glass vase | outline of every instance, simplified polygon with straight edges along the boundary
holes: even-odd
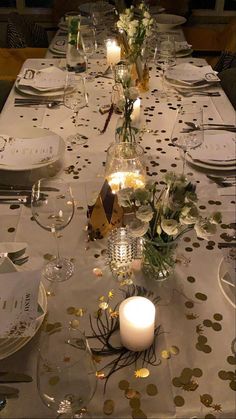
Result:
[[[156,281],[160,282],[165,280],[172,275],[174,270],[175,264],[175,254],[177,246],[177,241],[174,240],[169,242],[164,243],[159,243],[143,238],[142,249],[142,269],[145,275],[149,278]]]
[[[146,168],[144,162],[144,152],[143,148],[135,143],[124,142],[120,143],[114,143],[108,148],[107,152],[107,156],[105,170],[105,177],[111,188],[113,193],[115,193],[122,189],[130,187],[135,189],[144,187],[146,178]]]
[[[121,143],[125,142],[130,143],[134,143],[137,141],[139,132],[140,131],[139,127],[134,125],[131,121],[127,121],[124,116],[122,116],[118,118],[116,126],[115,135],[115,139],[116,143]]]
[[[83,42],[81,33],[80,28],[80,20],[79,16],[68,16],[68,43],[66,55],[66,62],[67,70],[77,73],[86,72],[86,63],[87,59],[85,54]]]

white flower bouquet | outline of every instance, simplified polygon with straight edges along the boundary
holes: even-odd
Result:
[[[132,209],[134,216],[129,224],[131,234],[135,237],[143,237],[143,267],[145,272],[159,280],[165,279],[168,275],[175,262],[174,255],[174,251],[179,238],[189,230],[195,229],[197,236],[204,239],[207,239],[216,232],[216,225],[221,222],[221,214],[216,212],[205,218],[199,211],[196,204],[197,202],[196,187],[182,175],[177,175],[172,172],[168,172],[164,178],[166,185],[162,191],[158,193],[158,186],[156,182],[147,184],[144,188],[134,190],[130,188],[121,190],[117,193],[119,202],[122,207]]]

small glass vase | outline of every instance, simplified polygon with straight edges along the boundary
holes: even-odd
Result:
[[[156,281],[160,282],[165,280],[172,275],[174,270],[175,264],[175,254],[177,246],[177,241],[175,240],[165,243],[157,243],[153,241],[143,238],[142,249],[142,269],[145,275],[149,278]]]
[[[79,73],[86,71],[87,63],[87,59],[85,54],[83,42],[81,33],[80,28],[80,20],[79,16],[69,16],[68,19],[68,43],[66,55],[66,62],[67,70],[72,72]]]
[[[130,187],[135,189],[144,187],[146,179],[146,168],[144,162],[144,152],[143,148],[135,143],[123,142],[119,143],[114,143],[108,148],[107,152],[107,156],[105,170],[105,177],[111,188],[113,193],[115,193],[122,189]]]
[[[127,121],[124,116],[122,116],[118,118],[116,126],[115,135],[115,139],[116,143],[122,143],[126,142],[129,143],[133,143],[137,142],[138,136],[140,130],[138,126],[136,126],[131,122],[133,121]]]
[[[139,55],[135,60],[132,56],[130,59],[130,71],[131,77],[135,85],[136,85],[140,92],[145,92],[149,90],[149,68],[147,62],[142,56],[143,55]]]

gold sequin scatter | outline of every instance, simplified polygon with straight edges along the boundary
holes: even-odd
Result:
[[[222,327],[220,323],[214,322],[212,325],[212,327],[214,331],[218,331],[222,330]]]
[[[97,371],[96,373],[96,377],[99,379],[101,379],[101,380],[105,378],[105,373],[101,371]]]
[[[54,376],[49,379],[49,384],[53,386],[55,385],[60,381],[59,376]]]
[[[185,306],[188,308],[193,308],[194,307],[194,303],[191,301],[187,301],[186,303],[185,301]]]
[[[162,358],[167,359],[169,359],[171,356],[171,354],[169,350],[163,350],[161,353]]]
[[[206,327],[212,327],[212,321],[208,319],[207,319],[203,321],[203,325]]]
[[[118,318],[119,316],[119,312],[118,311],[114,311],[111,309],[110,308],[109,314],[111,318]]]
[[[134,373],[136,378],[146,378],[150,375],[150,371],[146,368],[142,368],[140,369],[135,371],[135,373]]]
[[[128,388],[125,392],[125,397],[128,399],[139,398],[140,396],[139,392],[138,392],[135,390],[131,388]]]
[[[198,292],[200,293],[196,293],[195,296],[196,298],[202,301],[206,301],[207,300],[207,296],[205,294]]]
[[[184,398],[180,396],[176,396],[174,399],[174,402],[177,407],[180,407],[184,405],[185,403],[184,399],[182,399]]]
[[[205,336],[201,335],[198,336],[198,341],[196,345],[195,344],[196,349],[205,353],[210,353],[212,350],[210,346],[205,344],[207,343],[207,338]]]
[[[147,419],[147,417],[145,413],[140,409],[134,409],[132,412],[132,418],[135,419]]]
[[[180,379],[181,383],[185,384],[189,383],[190,379],[191,381],[192,374],[192,370],[189,368],[184,368],[180,376]]]
[[[216,419],[216,417],[215,416],[211,414],[207,414],[205,417],[205,419]]]
[[[154,384],[148,384],[146,388],[146,391],[149,396],[154,396],[158,394],[158,390],[156,385]]]
[[[86,313],[86,309],[84,308],[79,308],[75,310],[75,315],[78,317],[84,317],[82,316]]]
[[[215,313],[214,316],[213,316],[216,321],[220,321],[224,318],[223,317],[220,313]]]
[[[127,390],[129,387],[129,382],[125,380],[121,380],[118,385],[121,390]]]
[[[129,403],[131,408],[135,410],[139,409],[140,407],[140,399],[138,398],[133,398],[131,399],[130,399]]]
[[[102,256],[107,254],[107,249],[103,249],[102,248],[101,253]]]
[[[66,311],[68,313],[66,314],[73,315],[75,314],[75,309],[76,311],[75,307],[68,307]]]
[[[99,308],[103,310],[106,310],[108,307],[108,303],[106,302],[102,302],[99,304]]]
[[[182,385],[182,382],[181,382],[179,377],[174,377],[172,380],[172,384],[176,387],[182,387],[183,383]]]
[[[219,378],[223,380],[228,380],[230,381],[229,385],[232,390],[235,391],[236,391],[236,372],[231,371],[227,371],[221,370],[218,374]]]
[[[106,400],[104,401],[103,410],[104,414],[109,415],[111,415],[113,413],[115,405],[113,400]]]
[[[192,371],[193,376],[196,377],[201,377],[203,374],[202,370],[199,368],[194,368]]]
[[[93,270],[93,274],[97,277],[102,277],[103,275],[103,273],[101,269],[99,268],[94,268]]]
[[[230,385],[230,388],[234,391],[236,391],[236,381],[231,381],[229,385]]]
[[[47,253],[43,255],[43,258],[48,261],[50,261],[54,259],[56,257],[51,254]]]
[[[204,394],[200,396],[200,399],[201,403],[207,407],[211,407],[213,400],[212,396],[208,394]]]
[[[78,319],[74,319],[70,321],[70,325],[72,329],[79,329],[80,325],[80,323]]]
[[[196,281],[194,277],[190,276],[188,276],[187,279],[188,282],[193,283]]]
[[[236,365],[236,356],[228,356],[227,358],[227,362],[232,365]]]
[[[120,282],[120,286],[128,286],[133,284],[133,280],[130,278],[129,279],[125,279]]]
[[[180,351],[178,347],[173,345],[173,346],[170,347],[170,350],[171,354],[176,355],[178,355]]]

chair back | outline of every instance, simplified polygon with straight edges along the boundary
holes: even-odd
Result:
[[[7,44],[8,48],[15,48],[36,47],[43,48],[48,46],[48,42],[46,30],[42,27],[36,23],[17,13],[12,13],[8,16],[7,31]]]

